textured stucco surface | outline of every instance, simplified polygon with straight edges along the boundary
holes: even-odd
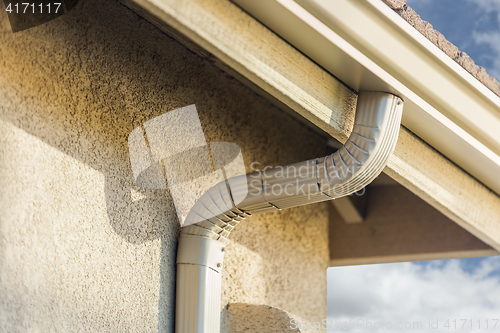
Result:
[[[231,332],[238,333],[243,332],[247,332],[292,333],[311,333],[326,332],[323,328],[327,326],[322,321],[314,322],[306,320],[288,312],[280,309],[271,307],[264,305],[252,305],[239,303],[235,303],[228,306],[227,314]]]
[[[445,36],[433,28],[432,24],[426,21],[422,20],[420,16],[410,7],[406,5],[406,0],[383,0],[384,2],[417,30],[428,39],[437,46],[451,58],[465,69],[492,91],[496,94],[500,96],[500,84],[493,76],[489,75],[483,67],[476,65],[473,59],[464,52],[460,51],[456,46],[448,41]]]
[[[262,167],[288,164],[325,154],[324,140],[207,61],[196,55],[115,1],[81,0],[72,12],[46,24],[13,35],[2,6],[0,16],[0,331],[11,332],[37,331],[172,332],[174,315],[175,263],[178,223],[168,191],[140,189],[134,185],[127,147],[127,135],[143,122],[168,111],[192,104],[196,104],[207,141],[228,141],[240,145],[248,172],[252,161],[260,162]],[[264,304],[283,309],[308,320],[319,321],[326,316],[326,268],[328,264],[327,226],[328,220],[327,204],[323,203],[255,217],[242,222],[231,236],[223,273],[223,326],[229,331],[226,303]]]
[[[310,205],[258,216],[250,222],[239,225],[231,235],[233,242],[228,247],[231,256],[225,258],[223,276],[223,304],[234,303],[263,304],[283,309],[310,321],[320,321],[326,318],[326,294],[323,298],[322,293],[326,293],[326,274],[322,272],[328,265],[323,256],[329,254],[327,236],[328,216],[324,209],[328,210],[328,202],[317,205]],[[224,311],[221,318],[224,325],[226,319]],[[259,218],[259,223],[254,222]],[[258,320],[257,316],[252,320]]]

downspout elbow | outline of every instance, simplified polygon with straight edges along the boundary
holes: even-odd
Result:
[[[359,92],[357,108],[353,130],[347,142],[336,152],[330,155],[290,165],[231,178],[218,184],[206,192],[195,204],[188,215],[179,242],[178,254],[176,328],[176,333],[219,333],[221,274],[224,247],[230,232],[241,220],[249,216],[337,198],[349,195],[362,189],[374,180],[383,170],[396,146],[402,115],[403,101],[395,95],[381,92]]]

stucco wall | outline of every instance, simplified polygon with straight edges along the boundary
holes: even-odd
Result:
[[[325,154],[325,140],[205,60],[191,52],[115,1],[82,0],[70,13],[41,26],[13,34],[1,4],[0,22],[0,332],[50,331],[149,332],[174,330],[175,258],[178,224],[170,196],[167,191],[143,190],[135,186],[129,161],[127,135],[141,123],[165,112],[191,104],[196,104],[207,141],[229,141],[241,147],[248,171],[251,162],[258,161],[262,167],[287,164]],[[307,320],[320,321],[326,314],[326,268],[328,264],[327,226],[328,218],[327,202],[256,217],[245,221],[233,232],[226,256],[223,277],[223,307],[229,302],[268,305],[284,309]],[[228,331],[232,321],[223,310],[223,325]]]

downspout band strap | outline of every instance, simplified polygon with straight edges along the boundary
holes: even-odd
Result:
[[[190,264],[206,266],[220,273],[222,269],[225,248],[225,244],[219,241],[201,236],[182,235],[179,240],[177,260],[177,264]]]

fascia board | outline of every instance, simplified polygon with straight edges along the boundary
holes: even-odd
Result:
[[[500,98],[492,92],[379,0],[297,0],[233,0],[239,5],[302,52],[356,91],[363,90],[386,91],[400,95],[406,101],[402,124],[495,192],[500,193],[500,104]]]

